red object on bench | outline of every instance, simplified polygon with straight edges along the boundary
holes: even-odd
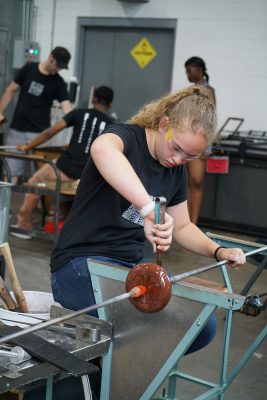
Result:
[[[44,231],[47,233],[54,233],[54,222],[52,221],[47,222],[44,226]],[[64,220],[60,220],[62,221],[59,221],[58,226],[58,233],[59,233],[64,223]]]

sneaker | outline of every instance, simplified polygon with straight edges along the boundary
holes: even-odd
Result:
[[[26,240],[28,239],[32,239],[33,236],[32,235],[31,231],[25,230],[20,228],[16,225],[11,225],[10,228],[10,235],[11,235],[18,238]]]

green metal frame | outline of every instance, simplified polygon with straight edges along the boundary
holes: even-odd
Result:
[[[226,265],[220,267],[228,293],[216,293],[200,291],[187,286],[176,284],[172,285],[172,295],[194,300],[206,304],[187,332],[174,349],[172,353],[165,363],[146,389],[139,400],[151,400],[163,383],[168,379],[168,393],[156,399],[161,400],[176,400],[176,388],[177,378],[183,379],[190,382],[198,384],[207,388],[206,392],[194,398],[193,400],[207,400],[217,398],[223,400],[225,392],[234,379],[266,337],[267,333],[267,328],[266,326],[253,342],[235,366],[228,373],[228,356],[233,316],[233,312],[241,308],[246,298],[242,296],[237,297],[233,293]],[[218,383],[210,382],[197,377],[180,372],[177,367],[184,354],[205,325],[210,317],[218,307],[226,309],[226,313],[223,344],[221,358],[220,375]],[[89,260],[88,266],[91,276],[97,304],[103,301],[99,283],[99,277],[125,282],[127,276],[128,270],[123,271],[115,268],[108,268],[100,263],[95,263]],[[103,357],[103,363],[101,393],[101,400],[110,400],[110,382],[113,347],[111,343],[108,353]],[[228,242],[220,241],[219,244],[226,247],[236,246],[237,242],[227,241]],[[99,318],[106,320],[105,308],[99,309]],[[252,250],[254,246],[245,244],[243,250]],[[238,242],[238,248],[243,246]],[[255,248],[258,247],[256,243]]]

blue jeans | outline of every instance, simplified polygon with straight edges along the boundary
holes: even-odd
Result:
[[[54,300],[61,304],[65,308],[76,311],[95,304],[95,299],[91,279],[88,268],[88,258],[94,259],[94,260],[107,262],[126,267],[131,268],[135,265],[106,257],[98,256],[83,256],[71,260],[58,270],[51,274],[51,284]],[[98,312],[95,310],[88,314],[95,317],[98,317]]]
[[[95,304],[95,299],[91,279],[89,272],[87,263],[89,258],[100,261],[112,263],[129,268],[131,268],[136,264],[127,263],[122,261],[100,256],[82,256],[74,259],[65,264],[65,265],[51,274],[51,283],[54,300],[61,304],[65,308],[76,311],[89,306]],[[192,344],[187,351],[186,354],[192,353],[206,346],[214,337],[216,333],[216,320],[215,316],[211,316],[206,325]],[[98,312],[95,310],[88,314],[98,318]]]

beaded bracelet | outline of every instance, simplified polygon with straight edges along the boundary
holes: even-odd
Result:
[[[155,204],[156,203],[152,202],[148,204],[143,207],[140,211],[140,216],[141,214],[142,218],[144,218],[150,214],[152,210],[156,209],[155,208]]]
[[[220,261],[217,256],[218,251],[223,248],[226,248],[222,246],[219,246],[219,248],[218,246],[214,252],[213,256],[218,263]]]

